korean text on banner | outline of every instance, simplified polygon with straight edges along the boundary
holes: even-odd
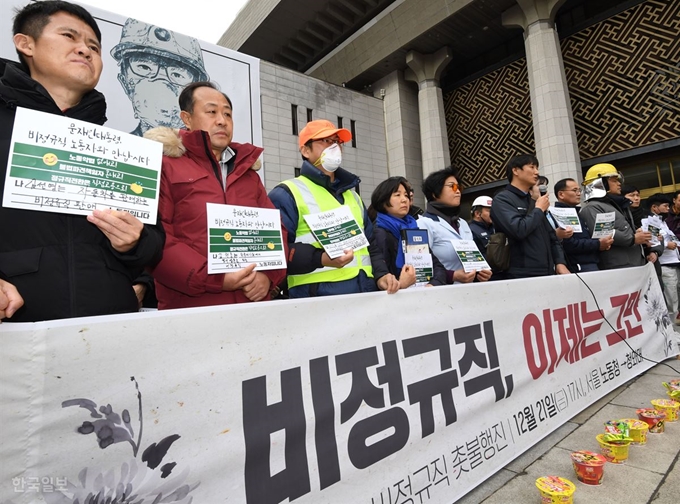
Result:
[[[652,366],[646,359],[661,360],[679,353],[678,334],[673,331],[652,265],[638,268],[585,275],[603,311],[598,309],[589,291],[575,275],[400,291],[391,297],[378,292],[325,298],[247,304],[25,324],[0,324],[0,453],[0,501],[18,504],[84,502],[93,494],[112,501],[124,491],[145,502],[273,504],[292,501],[307,504],[348,502],[370,504],[408,500],[430,504],[453,503],[587,406]]]

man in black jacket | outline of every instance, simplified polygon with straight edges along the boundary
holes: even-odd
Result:
[[[24,301],[23,306],[15,300],[0,313],[14,321],[23,322],[136,311],[138,304],[131,282],[142,269],[160,258],[164,237],[161,228],[144,225],[129,213],[110,210],[96,210],[87,217],[0,207],[0,289],[6,294],[14,286]],[[80,6],[62,1],[31,2],[14,17],[13,38],[21,65],[0,59],[0,194],[3,193],[12,132],[17,106],[82,120],[101,125],[105,122],[106,103],[103,95],[94,90],[102,71],[101,34],[92,16]]]
[[[507,273],[509,278],[519,278],[543,276],[558,274],[569,274],[562,248],[545,214],[549,206],[549,199],[547,194],[540,196],[535,202],[528,191],[538,182],[538,161],[534,155],[521,155],[511,159],[507,166],[506,171],[509,183],[504,190],[494,197],[491,213],[492,220],[497,231],[504,233],[508,239],[510,247],[510,266]]]
[[[581,272],[598,271],[599,252],[603,250],[609,250],[613,242],[612,236],[593,239],[584,221],[579,218],[582,232],[575,232],[562,240],[562,244],[570,271],[577,273]],[[574,179],[566,178],[557,182],[554,187],[554,193],[557,199],[555,207],[560,208],[574,208],[578,214],[580,210],[581,190],[578,183]]]

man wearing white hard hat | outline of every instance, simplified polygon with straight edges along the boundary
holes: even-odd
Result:
[[[490,236],[495,233],[495,231],[491,217],[491,212],[492,198],[488,196],[479,196],[473,201],[471,209],[471,219],[469,223],[469,227],[472,232],[475,243],[482,254],[486,259],[486,250]]]
[[[600,251],[599,269],[612,269],[645,265],[646,261],[643,245],[648,244],[652,238],[651,233],[635,228],[633,218],[629,208],[631,202],[620,194],[623,181],[623,176],[612,164],[602,163],[593,166],[588,170],[583,181],[585,205],[578,214],[586,224],[589,230],[594,230],[596,220],[598,215],[614,212],[614,230],[613,241],[609,249]]]

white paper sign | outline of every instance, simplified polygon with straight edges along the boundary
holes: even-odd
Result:
[[[549,212],[552,216],[559,227],[565,229],[570,226],[576,234],[583,231],[575,208],[554,207],[550,207]]]
[[[491,270],[491,268],[482,255],[474,241],[470,240],[451,240],[452,245],[462,264],[465,272],[468,273],[474,270],[479,271],[483,269]]]
[[[18,107],[12,134],[2,205],[11,208],[89,216],[96,209],[111,209],[128,212],[144,223],[156,224],[162,148],[160,143],[83,121]]]
[[[433,276],[433,263],[431,253],[404,253],[405,260],[405,264],[408,264],[414,267],[416,278],[416,283],[412,287],[422,287],[429,283]]]
[[[286,267],[286,262],[281,229],[280,211],[276,209],[260,208],[207,203],[208,247],[208,274],[223,273],[239,270],[255,262],[257,271],[265,270],[282,269]]]
[[[641,220],[641,227],[643,231],[649,231],[652,235],[652,239],[650,242],[650,246],[656,246],[660,244],[660,242],[658,238],[661,233],[663,226],[663,222],[659,216],[654,215]]]
[[[369,245],[368,241],[362,229],[352,215],[351,210],[348,206],[344,205],[336,209],[330,211],[313,214],[305,215],[304,218],[314,235],[331,259],[339,257],[343,255],[345,250],[351,249],[355,251],[363,248]]]
[[[615,212],[607,212],[605,213],[597,213],[592,238],[597,239],[614,235],[614,231]]]

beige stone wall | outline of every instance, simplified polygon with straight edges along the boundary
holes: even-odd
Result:
[[[361,178],[361,195],[367,203],[375,186],[388,177],[383,106],[383,102],[379,99],[321,81],[261,60],[260,66],[263,140],[264,146],[265,185],[269,191],[280,182],[294,176],[296,167],[300,167],[302,163],[298,148],[298,138],[292,131],[291,103],[298,105],[298,122],[300,130],[306,123],[307,109],[312,108],[313,119],[327,119],[336,124],[338,115],[343,117],[343,126],[350,130],[350,120],[356,121],[356,149],[347,144],[343,152],[343,167]]]

